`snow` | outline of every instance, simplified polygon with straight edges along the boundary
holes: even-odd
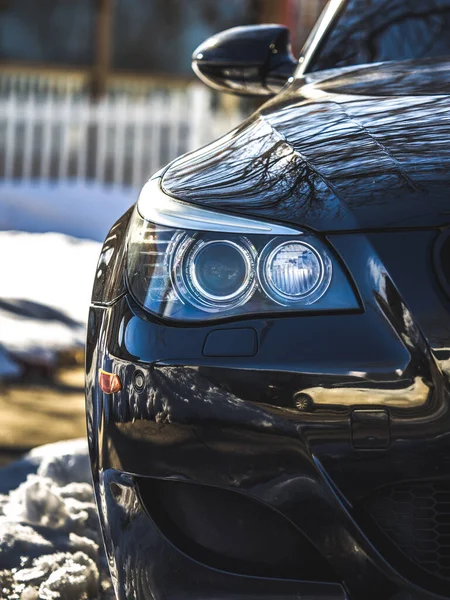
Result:
[[[31,364],[52,368],[59,352],[84,346],[85,327],[95,269],[101,245],[112,224],[134,203],[138,195],[136,189],[102,184],[71,181],[53,183],[34,181],[0,181],[0,300],[0,378],[20,375],[22,366]]]
[[[14,373],[14,358],[21,364],[28,363],[49,366],[53,365],[59,352],[83,346],[85,341],[85,327],[97,260],[102,245],[98,242],[78,239],[58,233],[35,234],[15,231],[0,232],[0,255],[7,258],[2,260],[0,282],[0,373],[4,375]]]
[[[19,470],[13,464],[0,470],[0,478],[4,486],[10,480],[12,488],[0,496],[0,586],[5,598],[21,600],[77,600],[114,598],[100,535],[97,513],[92,490],[87,444],[84,439],[47,445],[33,450],[21,460]],[[11,475],[19,471],[23,473],[23,480],[16,488],[17,482]]]
[[[9,181],[0,181],[0,230],[18,230],[35,233],[57,232],[77,238],[89,239],[102,242],[111,226],[137,199],[138,189],[107,186],[96,182],[89,183],[73,181],[52,183],[37,181],[33,182]]]
[[[85,322],[96,266],[101,247],[100,243],[87,240],[81,240],[57,233],[33,234],[18,232],[0,232],[0,254],[8,259],[2,261],[2,276],[0,280],[0,299],[23,299],[30,303],[28,307],[32,317],[50,321],[58,317],[57,311],[63,311],[67,321]],[[55,308],[55,312],[38,312],[38,305]]]

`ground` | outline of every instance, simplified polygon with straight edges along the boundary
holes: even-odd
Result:
[[[53,381],[40,380],[32,376],[15,383],[0,383],[0,412],[2,416],[0,423],[0,466],[5,464],[25,451],[43,444],[85,436],[86,429],[84,403],[84,374],[81,366],[56,373]]]

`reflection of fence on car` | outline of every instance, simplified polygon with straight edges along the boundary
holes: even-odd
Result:
[[[243,119],[243,115],[235,109],[228,111],[223,108],[213,108],[213,92],[198,84],[193,84],[181,89],[170,89],[139,98],[126,95],[107,96],[96,104],[83,94],[69,92],[61,94],[50,91],[46,94],[29,92],[25,94],[13,91],[6,96],[0,96],[0,178],[8,179],[61,180],[72,179],[139,186],[157,169],[180,154],[198,147],[229,131]]]

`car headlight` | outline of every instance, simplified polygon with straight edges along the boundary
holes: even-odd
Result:
[[[162,190],[160,177],[155,177],[145,185],[130,223],[127,244],[127,281],[130,292],[145,309],[161,317],[182,320],[201,321],[247,315],[300,311],[329,311],[359,309],[359,304],[341,264],[326,242],[316,235],[306,234],[282,225],[270,224],[234,215],[219,213],[181,202],[168,195]]]

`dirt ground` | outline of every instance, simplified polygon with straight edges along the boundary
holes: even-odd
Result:
[[[84,373],[82,368],[77,367],[60,371],[53,381],[36,380],[22,381],[11,384],[0,384],[0,466],[4,465],[18,457],[23,453],[36,446],[65,439],[77,438],[85,436],[84,388]]]

